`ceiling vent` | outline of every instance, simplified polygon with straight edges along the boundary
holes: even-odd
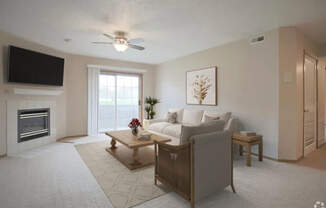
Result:
[[[264,35],[259,35],[250,39],[250,44],[252,45],[256,44],[261,43],[263,42],[265,38]]]

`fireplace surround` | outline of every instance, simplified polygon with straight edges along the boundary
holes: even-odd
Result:
[[[6,106],[7,108],[7,155],[11,156],[24,151],[39,147],[43,145],[55,142],[57,138],[57,131],[56,127],[57,119],[57,112],[56,101],[50,97],[45,97],[41,100],[35,99],[32,97],[24,97],[27,99],[13,99],[7,100]],[[33,138],[29,137],[27,141],[26,137],[24,142],[19,142],[19,133],[20,125],[18,121],[19,116],[19,112],[24,112],[25,116],[30,113],[29,110],[35,111],[40,110],[48,110],[48,121],[47,123],[49,131],[48,130],[48,135],[45,135],[46,131],[42,133],[42,137],[37,138]],[[39,120],[35,123],[35,127],[31,126],[33,130],[42,130],[45,128],[38,124]],[[26,136],[30,136],[32,135],[24,134]],[[37,129],[36,126],[40,126]],[[62,133],[60,136],[65,134]],[[26,131],[22,133],[27,133]],[[43,118],[47,116],[43,116]]]

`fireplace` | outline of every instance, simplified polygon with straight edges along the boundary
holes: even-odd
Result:
[[[44,108],[40,109],[30,109],[18,110],[18,143],[31,140],[50,135],[50,109],[48,108]]]

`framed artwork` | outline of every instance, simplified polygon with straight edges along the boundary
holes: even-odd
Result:
[[[195,105],[217,105],[217,67],[216,66],[212,67],[189,71],[186,72],[186,104]]]

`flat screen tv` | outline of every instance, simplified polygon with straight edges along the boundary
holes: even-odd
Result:
[[[32,51],[20,48],[13,46],[9,46],[9,76],[8,81],[18,83],[26,83],[46,85],[63,86],[64,64],[64,59]]]

